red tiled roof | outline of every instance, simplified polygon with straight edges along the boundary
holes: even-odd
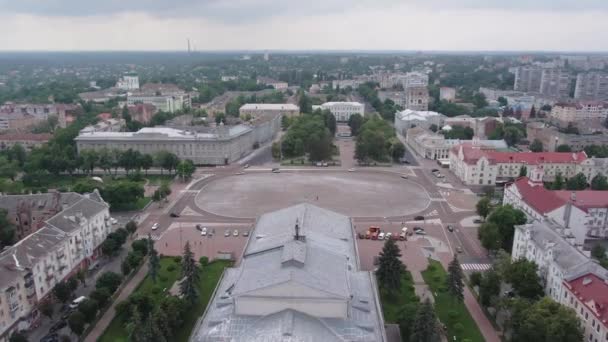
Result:
[[[530,165],[535,165],[545,163],[574,163],[578,164],[587,159],[587,155],[583,152],[572,153],[570,152],[502,152],[481,148],[478,146],[473,146],[470,142],[465,144],[457,145],[452,148],[453,153],[458,153],[459,149],[462,145],[464,157],[464,161],[468,164],[476,163],[480,158],[485,156],[491,164],[502,163],[522,163]]]
[[[601,278],[592,273],[589,273],[569,281],[564,281],[570,290],[578,299],[582,303],[590,309],[598,320],[602,322],[604,326],[608,326],[608,284]]]
[[[543,185],[534,186],[530,185],[528,177],[521,177],[515,181],[512,186],[516,186],[518,191],[522,197],[523,201],[540,213],[541,215],[552,211],[564,205],[568,201],[559,197],[552,191],[546,190]]]
[[[582,209],[597,208],[603,208],[608,207],[608,191],[597,191],[593,190],[573,191],[561,190],[559,191],[553,191],[557,196],[566,201],[571,199],[572,194],[574,194],[574,204],[578,207]]]
[[[97,115],[98,118],[105,121],[106,120],[110,119],[111,117],[112,119],[112,114],[110,113],[101,113]]]

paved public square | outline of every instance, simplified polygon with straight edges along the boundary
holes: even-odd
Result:
[[[422,211],[429,206],[430,199],[423,187],[409,180],[402,179],[399,174],[374,172],[313,171],[305,172],[290,171],[276,174],[269,172],[255,172],[227,177],[206,185],[196,197],[196,204],[199,208],[217,215],[236,217],[256,217],[263,213],[306,202],[353,217],[378,216],[402,216]]]

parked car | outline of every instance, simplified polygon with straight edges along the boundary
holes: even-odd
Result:
[[[461,246],[459,246],[456,248],[457,252],[458,253],[463,253],[463,250]]]
[[[272,173],[280,173],[280,169],[278,168],[273,168],[272,171]]]
[[[115,218],[111,217],[110,220],[110,221],[112,225],[116,225],[118,222]]]
[[[67,322],[65,320],[61,320],[59,321],[53,325],[51,327],[49,330],[52,334],[53,333],[57,331],[58,331],[67,326]]]
[[[249,168],[249,164],[245,164],[244,167],[245,169]]]
[[[439,172],[439,170],[437,169],[432,169],[431,171],[432,173]]]
[[[202,228],[200,224],[198,224],[194,227],[199,231],[202,231]]]
[[[358,233],[358,238],[361,239],[365,239],[366,235],[365,237],[365,234],[361,233]]]
[[[322,165],[324,167],[328,167],[329,166],[327,162],[323,162]]]
[[[52,333],[47,335],[42,338],[41,338],[40,342],[55,342],[59,341],[59,338],[57,333]]]
[[[170,217],[176,218],[181,216],[180,215],[176,213],[172,212],[171,214],[170,212]]]
[[[235,173],[235,175],[244,175],[245,173],[246,172],[241,172],[243,171]]]
[[[245,237],[248,237],[250,233],[249,234],[249,230],[245,230],[243,233],[244,238]]]
[[[476,224],[481,224],[483,221],[480,219],[475,219],[473,222]]]
[[[231,236],[230,235],[230,231],[228,229],[226,230],[225,231],[224,236],[227,237]]]
[[[201,236],[205,236],[207,235],[207,231],[208,232],[206,227],[203,227],[201,230]]]
[[[420,227],[417,226],[413,228],[413,231],[416,232],[420,231],[424,231],[424,229]]]
[[[347,172],[355,172],[355,168],[351,168],[347,170],[349,171]]]
[[[447,225],[447,230],[451,232],[455,231],[454,230],[454,227],[451,225]]]
[[[385,239],[387,240],[391,239],[392,235],[392,234],[391,232],[387,232],[385,235]]]
[[[415,231],[415,234],[420,235],[426,235],[426,232],[423,230],[418,230],[420,231]]]
[[[422,216],[418,215],[420,216],[416,216],[415,215],[414,220],[421,221],[419,220],[424,220],[424,216]]]
[[[233,234],[233,236],[237,237],[238,235],[239,237],[239,233],[238,229],[234,229]]]
[[[159,225],[158,223],[154,223],[151,228],[153,230],[157,230]]]
[[[406,175],[401,175],[401,178],[406,179],[408,179],[408,176]]]
[[[385,234],[384,232],[380,232],[378,235],[378,240],[384,240]]]

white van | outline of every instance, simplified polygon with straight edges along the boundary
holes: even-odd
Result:
[[[79,305],[82,302],[87,299],[85,296],[80,296],[72,301],[72,303],[68,306],[72,309],[76,309]]]

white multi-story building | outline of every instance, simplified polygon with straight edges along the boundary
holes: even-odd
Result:
[[[120,119],[110,118],[112,119],[102,120],[95,124],[84,127],[79,133],[102,132],[120,132],[124,128],[126,124],[124,119]]]
[[[9,219],[16,219],[18,224],[39,225],[41,228],[26,236],[14,245],[3,250],[0,254],[0,265],[2,265],[2,275],[0,279],[0,340],[6,341],[12,332],[28,328],[41,317],[37,309],[38,303],[47,299],[54,286],[94,261],[100,254],[99,247],[113,228],[110,219],[108,204],[104,201],[96,190],[91,194],[63,193],[53,193],[29,195],[10,195],[0,197],[0,207],[7,210]],[[31,215],[41,206],[55,208],[48,219],[37,220]]]
[[[464,143],[471,143],[471,140],[450,139],[446,139],[444,135],[431,132],[420,127],[415,127],[407,130],[406,138],[406,142],[417,155],[427,159],[447,161],[449,160],[449,153],[451,148],[456,145]],[[478,144],[496,149],[506,149],[509,147],[504,140],[478,140]]]
[[[394,125],[398,133],[405,136],[408,129],[415,127],[421,127],[427,129],[433,124],[439,128],[442,127],[446,116],[437,112],[429,111],[419,111],[408,109],[395,113]]]
[[[566,98],[569,96],[570,82],[570,74],[566,70],[559,68],[543,68],[541,76],[540,93],[546,96],[554,97],[559,98]]]
[[[365,105],[358,102],[327,102],[319,106],[313,106],[313,110],[319,109],[324,110],[329,110],[335,117],[337,122],[348,122],[352,114],[359,114],[362,116],[364,116]]]
[[[119,79],[116,84],[116,88],[123,90],[135,90],[139,89],[139,79],[137,75],[133,74],[125,74],[123,77],[119,78]]]
[[[366,82],[366,80],[358,79],[346,79],[342,80],[333,80],[332,83],[332,89],[344,89],[349,87],[353,89],[357,89],[358,87]]]
[[[158,110],[173,113],[179,110],[191,107],[191,99],[190,94],[180,89],[180,88],[173,84],[148,83],[143,85],[141,90],[129,93],[127,97],[127,105],[132,106],[140,103],[154,105]]]
[[[456,98],[456,89],[451,87],[440,87],[440,100],[444,100],[449,102],[453,102]]]
[[[247,103],[240,107],[239,112],[240,115],[250,115],[254,117],[261,115],[281,115],[294,116],[299,114],[300,109],[297,105],[291,104],[281,104],[259,103]]]
[[[591,190],[575,191],[562,190],[554,191],[545,189],[542,181],[543,177],[542,168],[534,168],[531,172],[530,177],[522,177],[505,187],[503,202],[521,210],[526,214],[529,220],[542,220],[548,218],[571,231],[577,244],[583,244],[586,239],[593,238],[608,238],[608,191],[595,191]]]
[[[388,99],[389,100],[393,101],[396,105],[402,108],[406,108],[406,99],[405,92],[399,91],[379,91],[378,94],[378,98],[383,102]]]
[[[258,77],[257,80],[257,84],[263,84],[267,86],[270,86],[277,90],[284,90],[288,88],[289,87],[288,83],[270,78],[264,77]]]
[[[579,73],[577,76],[574,97],[576,99],[602,101],[608,100],[608,73],[602,72],[589,72],[587,73]]]
[[[408,72],[403,79],[403,84],[402,84],[404,89],[415,87],[427,87],[428,85],[429,79],[428,74],[421,72]]]
[[[495,185],[497,180],[506,180],[518,178],[522,166],[528,169],[534,166],[541,166],[544,171],[544,180],[551,181],[559,172],[564,178],[569,178],[581,172],[588,177],[593,173],[593,163],[589,160],[584,152],[573,153],[567,152],[501,152],[479,145],[474,139],[473,143],[467,143],[454,146],[450,151],[450,169],[464,184],[473,185]]]
[[[522,66],[515,69],[514,88],[515,91],[530,92],[539,92],[540,90],[542,74],[542,68],[535,66]]]
[[[591,273],[599,275],[604,279],[608,279],[608,271],[591,259],[588,252],[582,252],[582,247],[574,245],[574,238],[568,230],[553,222],[547,220],[543,221],[535,221],[531,223],[515,227],[515,231],[512,252],[512,259],[517,260],[522,258],[534,262],[538,267],[538,272],[544,286],[546,294],[555,301],[560,302],[562,298],[562,284],[565,279],[571,279],[582,274]]]
[[[608,309],[605,303],[608,296],[608,278],[604,276],[599,276],[594,273],[590,272],[576,275],[563,279],[560,303],[575,311],[579,319],[584,330],[584,341],[597,342],[602,342],[608,340]]]
[[[566,123],[575,123],[578,121],[582,121],[596,119],[606,119],[608,116],[608,103],[596,101],[582,101],[577,103],[558,103],[553,106],[551,110],[551,117],[556,120]]]

